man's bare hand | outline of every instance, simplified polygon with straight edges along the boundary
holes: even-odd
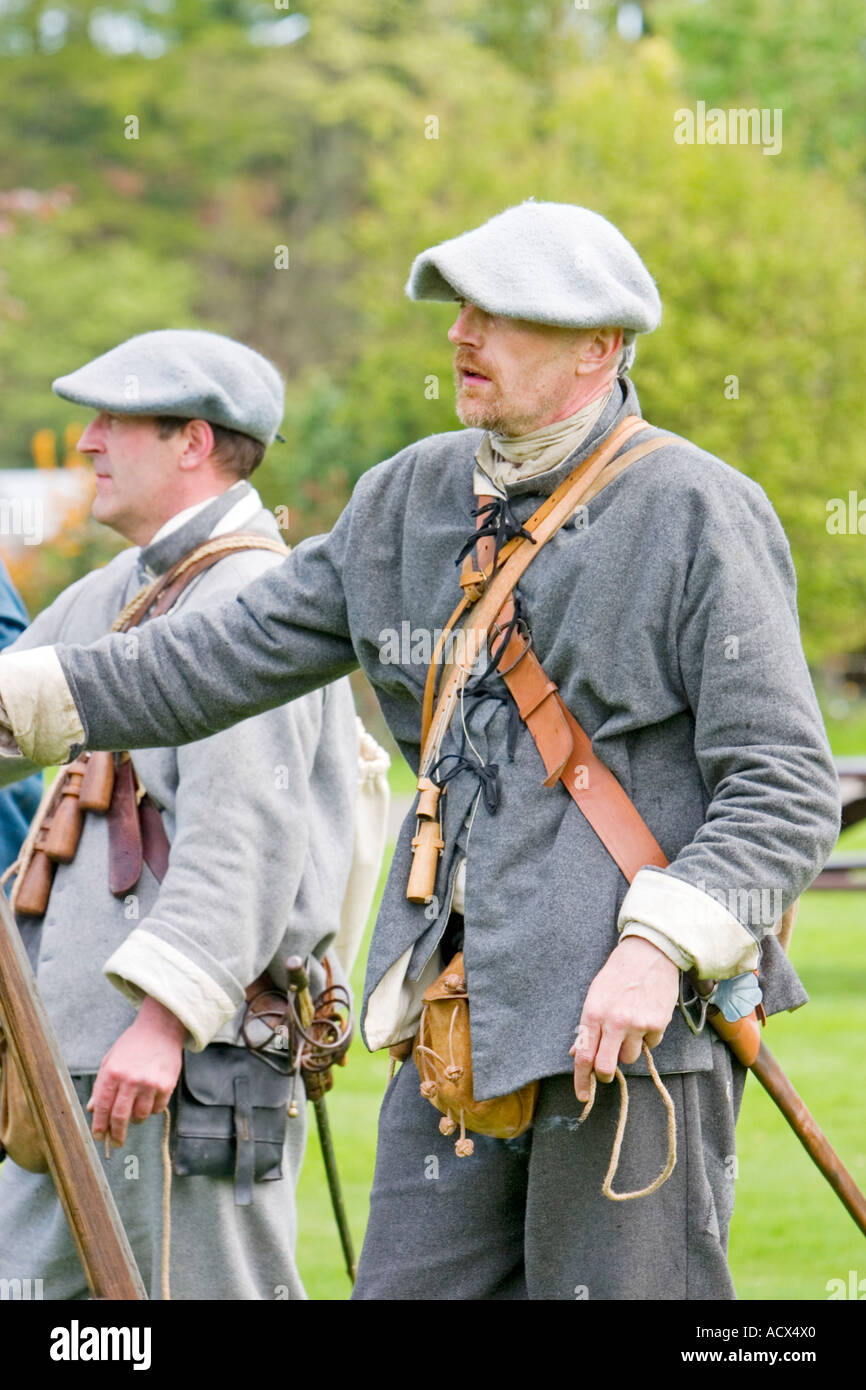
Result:
[[[631,1063],[639,1058],[644,1038],[651,1049],[661,1040],[677,1001],[679,988],[678,967],[654,945],[640,937],[627,937],[619,943],[591,984],[582,1013],[576,1041],[570,1052],[575,1059],[575,1090],[581,1103],[589,1100],[590,1077],[593,1070],[600,1081],[612,1082],[618,1062]]]
[[[125,1143],[128,1123],[141,1123],[151,1115],[165,1111],[180,1074],[185,1027],[175,1015],[153,998],[147,997],[143,1002],[135,1022],[123,1033],[103,1058],[87,1108],[93,1112],[92,1131],[97,1142],[108,1136],[113,1144],[119,1147]]]

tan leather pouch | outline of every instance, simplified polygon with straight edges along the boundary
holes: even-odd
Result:
[[[423,995],[423,1007],[418,1034],[414,1042],[413,1057],[419,1073],[421,1094],[443,1115],[439,1130],[447,1135],[460,1131],[455,1147],[458,1156],[472,1155],[472,1141],[465,1138],[466,1130],[497,1138],[510,1139],[522,1134],[532,1123],[539,1091],[539,1081],[534,1081],[509,1095],[476,1102],[473,1092],[469,1003],[462,952],[458,952]]]
[[[31,1172],[43,1173],[48,1171],[48,1164],[42,1146],[41,1137],[33,1117],[18,1071],[2,1029],[0,1029],[0,1146],[17,1165]]]

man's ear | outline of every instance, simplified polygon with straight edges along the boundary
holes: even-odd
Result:
[[[604,327],[589,331],[584,335],[584,342],[579,354],[575,369],[577,375],[586,375],[597,372],[608,366],[618,363],[623,343],[623,329],[616,327]]]
[[[214,447],[214,436],[210,423],[201,419],[192,419],[186,423],[181,433],[182,448],[178,460],[179,466],[183,469],[191,469],[200,466],[210,456]]]

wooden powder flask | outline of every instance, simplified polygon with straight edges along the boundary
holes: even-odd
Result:
[[[67,767],[60,800],[54,811],[44,844],[44,852],[57,863],[70,863],[75,857],[83,827],[83,812],[78,801],[86,765],[84,758],[79,758]]]
[[[63,768],[59,772],[51,789],[43,798],[21,852],[20,860],[6,872],[17,872],[17,878],[10,899],[13,911],[27,917],[41,917],[46,912],[57,863],[46,854],[45,845],[54,815],[60,800],[67,769]]]
[[[417,832],[411,843],[413,855],[406,896],[410,902],[427,903],[431,901],[434,891],[439,858],[444,847],[440,819],[439,805],[442,789],[429,778],[421,776],[418,780],[419,798],[416,814]]]
[[[79,805],[83,811],[93,811],[97,813],[107,813],[111,802],[115,776],[115,757],[112,752],[95,751],[87,754],[87,761],[79,795]]]
[[[46,822],[39,830],[34,850],[26,871],[17,889],[14,909],[23,916],[41,917],[45,914],[52,887],[56,864],[45,852],[44,845],[50,822]]]
[[[57,862],[70,863],[77,851],[83,827],[83,813],[89,810],[106,813],[110,804],[114,780],[114,754],[104,752],[84,753],[79,759],[58,771],[57,795],[47,808],[37,833],[33,851],[26,863],[14,895],[15,911],[25,917],[43,917],[47,909]]]

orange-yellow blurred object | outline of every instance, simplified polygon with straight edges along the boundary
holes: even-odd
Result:
[[[50,469],[57,467],[56,435],[52,429],[44,428],[35,432],[31,440],[32,457],[37,468]]]

